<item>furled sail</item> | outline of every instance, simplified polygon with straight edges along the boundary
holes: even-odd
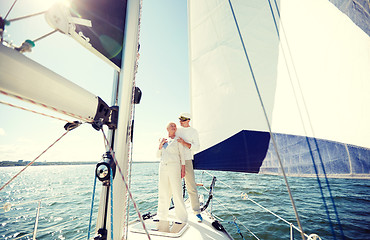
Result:
[[[108,184],[104,183],[102,192],[115,194],[101,194],[101,200],[96,225],[96,235],[100,235],[100,239],[126,239],[127,216],[128,197],[127,188],[128,170],[131,143],[133,104],[133,94],[135,76],[137,68],[138,52],[139,21],[141,10],[141,2],[134,0],[72,0],[70,4],[58,3],[48,10],[45,15],[49,24],[57,30],[72,37],[89,50],[106,61],[118,71],[125,69],[119,73],[115,73],[114,87],[111,108],[102,99],[55,73],[38,63],[26,57],[14,49],[0,44],[0,92],[59,112],[93,124],[94,128],[98,130],[102,129],[102,124],[106,124],[110,129],[109,135],[106,139],[106,151],[114,152],[115,165],[119,174]],[[108,170],[100,168],[97,175]],[[107,190],[106,186],[113,186],[113,190]],[[108,209],[112,212],[108,216]]]
[[[366,29],[361,27],[329,1],[325,0],[302,1],[283,0],[279,1],[189,1],[189,28],[191,92],[193,124],[200,134],[201,150],[196,154],[194,163],[196,169],[220,170],[272,174],[281,174],[275,150],[279,152],[286,174],[293,176],[305,176],[326,174],[330,177],[368,178],[370,171],[370,132],[368,104],[370,104],[369,92],[370,88],[370,39]],[[369,25],[369,19],[365,12],[361,20]],[[273,136],[276,142],[276,148],[271,140]]]
[[[122,62],[123,37],[124,35],[126,14],[127,0],[107,0],[103,1],[99,0],[72,0],[68,6],[62,3],[56,4],[50,9],[46,15],[47,20],[51,26],[68,35],[69,35],[80,43],[89,50],[109,63],[118,71],[120,71]]]
[[[4,94],[47,108],[83,121],[93,123],[103,120],[104,123],[108,123],[110,112],[108,105],[98,97],[48,69],[36,62],[27,58],[17,51],[22,51],[10,48],[2,44],[0,46],[0,61],[2,64],[0,74],[0,91]],[[100,57],[107,62],[119,72],[122,64],[123,41],[125,28],[127,0],[108,0],[104,1],[94,0],[72,0],[69,5],[65,3],[56,3],[45,13],[45,17],[49,24],[57,30],[72,37],[92,52]],[[138,50],[136,45],[134,51]]]

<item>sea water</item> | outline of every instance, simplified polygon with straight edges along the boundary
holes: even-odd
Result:
[[[87,239],[94,181],[94,165],[69,165],[65,166],[40,166],[30,167],[20,175],[0,192],[0,203],[2,207],[8,208],[10,203],[11,207],[8,211],[0,210],[0,239],[32,239],[37,207],[40,201],[41,208],[38,223],[37,239]],[[283,177],[241,173],[196,171],[196,178],[198,183],[202,183],[206,188],[198,187],[200,193],[207,199],[208,195],[208,188],[212,178],[209,174],[217,176],[214,192],[214,197],[208,208],[215,215],[230,234],[236,239],[255,239],[252,233],[260,239],[290,239],[290,228],[289,223],[298,226]],[[287,178],[296,205],[303,230],[309,234],[313,233],[317,234],[323,239],[342,239],[342,231],[346,239],[370,239],[370,180],[329,179],[330,192],[325,179],[321,179],[322,190],[319,189],[317,178]],[[132,168],[132,176],[131,183],[133,196],[142,214],[156,212],[158,184],[158,163],[133,163]],[[5,167],[0,169],[0,180],[1,186],[23,168],[21,167]],[[91,232],[93,234],[98,207],[101,184],[98,182],[96,187]],[[138,216],[130,205],[130,219],[134,219]],[[300,234],[294,230],[294,239],[301,239]],[[334,203],[337,211],[333,209]],[[237,233],[239,227],[241,234]]]

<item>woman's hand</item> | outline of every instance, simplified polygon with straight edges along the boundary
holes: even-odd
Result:
[[[160,142],[159,146],[159,150],[161,150],[163,146],[167,141],[167,139],[166,138],[162,138],[162,140]]]
[[[184,178],[185,176],[185,165],[181,165],[181,178]]]

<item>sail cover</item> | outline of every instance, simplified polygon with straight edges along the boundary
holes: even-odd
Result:
[[[47,15],[47,20],[52,23],[51,25],[62,32],[67,34],[78,41],[85,47],[112,65],[118,72],[121,68],[122,60],[123,39],[124,37],[127,1],[128,0],[72,0],[65,12],[63,4],[58,4],[53,7],[55,12],[50,11]],[[62,29],[65,25],[59,25],[60,21],[54,21],[60,18],[65,18],[68,23],[68,29]]]
[[[274,174],[281,174],[276,151],[280,154],[287,175],[296,176],[305,176],[326,174],[330,177],[345,177],[368,178],[370,171],[370,124],[370,115],[368,110],[370,85],[368,80],[370,75],[370,42],[368,33],[328,0],[297,1],[293,0],[270,1],[237,1],[215,0],[202,1],[190,0],[188,5],[189,17],[189,30],[192,124],[200,133],[201,150],[195,155],[194,163],[195,169],[219,170]],[[271,143],[272,136],[276,142],[276,147]],[[364,21],[370,21],[365,17]]]

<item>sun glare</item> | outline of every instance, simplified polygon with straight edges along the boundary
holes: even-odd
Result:
[[[47,9],[49,8],[56,3],[60,3],[59,2],[67,6],[68,8],[70,5],[70,1],[72,0],[36,0],[35,3],[35,5],[39,6],[40,8]]]

